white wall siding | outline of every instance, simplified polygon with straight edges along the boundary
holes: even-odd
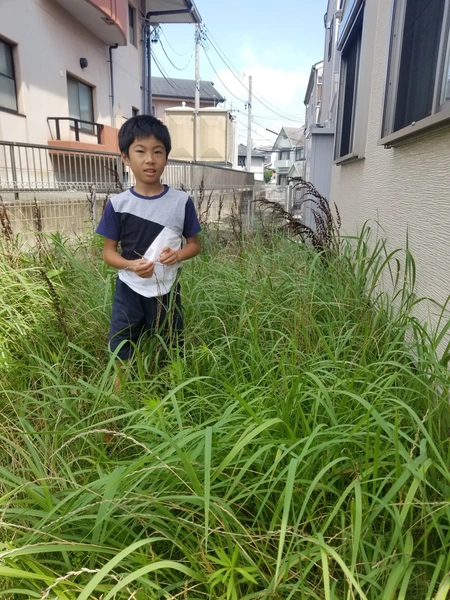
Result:
[[[405,247],[407,231],[409,235],[409,245],[417,264],[418,274],[418,295],[430,297],[443,303],[450,292],[450,127],[442,128],[391,149],[377,145],[381,131],[391,9],[391,0],[378,0],[378,7],[373,74],[368,129],[365,150],[365,159],[341,166],[333,166],[331,198],[338,206],[343,221],[343,232],[352,234],[360,230],[366,221],[370,221],[375,234],[379,222],[378,236],[387,238],[390,249]],[[424,305],[418,308],[419,317],[429,317],[428,308]]]

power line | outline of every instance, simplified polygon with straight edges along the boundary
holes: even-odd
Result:
[[[169,77],[167,73],[164,69],[154,53],[152,55],[152,59],[153,59],[161,74],[168,84],[175,90],[181,93],[182,91],[180,87]]]
[[[251,128],[251,132],[260,137],[261,139],[272,142],[273,144],[273,139],[272,139],[265,137],[255,130]],[[246,128],[244,129],[248,129],[248,125],[237,119],[237,122],[244,127]]]
[[[168,38],[165,33],[164,29],[161,27],[160,26],[160,31],[161,31],[169,47],[173,52],[179,56],[183,57],[188,55],[189,53],[189,51],[183,54],[178,52],[174,49],[170,43]]]
[[[191,55],[187,64],[182,68],[177,67],[172,61],[169,56],[165,49],[161,39],[160,38],[159,43],[166,57],[172,66],[176,69],[180,71],[184,71],[189,65],[191,63],[195,48],[195,46],[193,49]]]
[[[216,43],[218,47],[218,44],[207,27],[208,38],[212,46],[218,55],[224,63],[230,70],[234,76],[247,91],[249,91],[247,87],[240,77],[236,74],[238,71],[227,58],[224,52],[216,47]],[[276,114],[284,119],[299,122],[292,118],[299,115],[285,115],[280,113],[272,109],[277,108],[263,97],[259,93],[253,92],[254,97],[264,106],[269,110],[275,114]]]
[[[202,43],[202,47],[204,51],[205,55],[213,70],[216,75],[226,90],[236,99],[241,102],[245,104],[247,102],[246,101],[239,98],[229,90],[229,89],[224,83],[220,76],[218,74],[210,59],[206,50],[203,44]]]

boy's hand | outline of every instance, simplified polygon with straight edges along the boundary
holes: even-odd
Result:
[[[137,275],[142,278],[151,278],[154,273],[154,262],[150,261],[146,259],[139,259],[134,261],[133,261],[129,268],[132,271]]]
[[[157,261],[165,265],[174,265],[180,261],[177,251],[175,251],[168,247],[164,247],[161,251],[160,255],[157,260]]]

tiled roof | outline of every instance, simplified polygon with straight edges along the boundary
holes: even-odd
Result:
[[[238,147],[238,155],[241,156],[246,156],[247,154],[247,146],[243,144],[239,144]],[[253,148],[251,154],[251,156],[256,157],[265,157],[266,153],[260,150],[258,150]]]
[[[292,142],[292,146],[295,147],[300,143],[298,142],[303,142],[304,128],[283,127],[284,132],[285,132],[288,139]]]
[[[195,96],[195,80],[185,79],[166,79],[163,77],[152,77],[152,93],[153,97],[175,98],[182,100],[194,100]],[[200,81],[200,100],[218,103],[226,101],[219,93],[214,86],[213,82],[207,81]]]

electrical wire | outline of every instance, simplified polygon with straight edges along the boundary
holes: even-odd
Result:
[[[168,38],[165,33],[164,29],[161,27],[160,26],[160,30],[164,37],[167,43],[167,44],[172,51],[173,52],[179,56],[183,57],[188,55],[189,53],[189,51],[183,54],[176,51],[170,43]]]
[[[195,48],[195,46],[193,49],[191,55],[187,64],[182,68],[177,67],[172,61],[169,56],[164,47],[162,40],[159,40],[159,43],[166,57],[172,66],[179,71],[184,71],[189,65],[191,63]]]
[[[223,51],[218,49],[219,45],[215,40],[208,28],[206,28],[207,33],[209,41],[216,52],[221,59],[224,63],[230,70],[234,76],[248,92],[248,88],[245,84],[240,77],[236,68],[226,56]],[[299,122],[298,119],[291,118],[299,116],[300,115],[288,115],[282,114],[273,108],[277,108],[257,92],[253,91],[254,97],[264,106],[269,110],[274,113],[286,120],[290,120],[295,122]]]
[[[209,57],[207,52],[205,48],[202,43],[202,47],[204,51],[206,57],[211,66],[211,67],[219,80],[227,91],[236,99],[241,102],[245,104],[247,102],[246,101],[239,98],[229,90],[229,89],[224,83],[220,76],[218,74]]]
[[[174,90],[180,92],[178,93],[182,93],[183,90],[169,77],[167,73],[164,69],[154,53],[152,53],[152,59],[153,59],[161,74],[166,81]]]
[[[255,130],[251,128],[250,127],[250,131],[262,139],[273,143],[273,139],[272,139],[265,137]],[[237,122],[248,130],[248,125],[237,119]]]

